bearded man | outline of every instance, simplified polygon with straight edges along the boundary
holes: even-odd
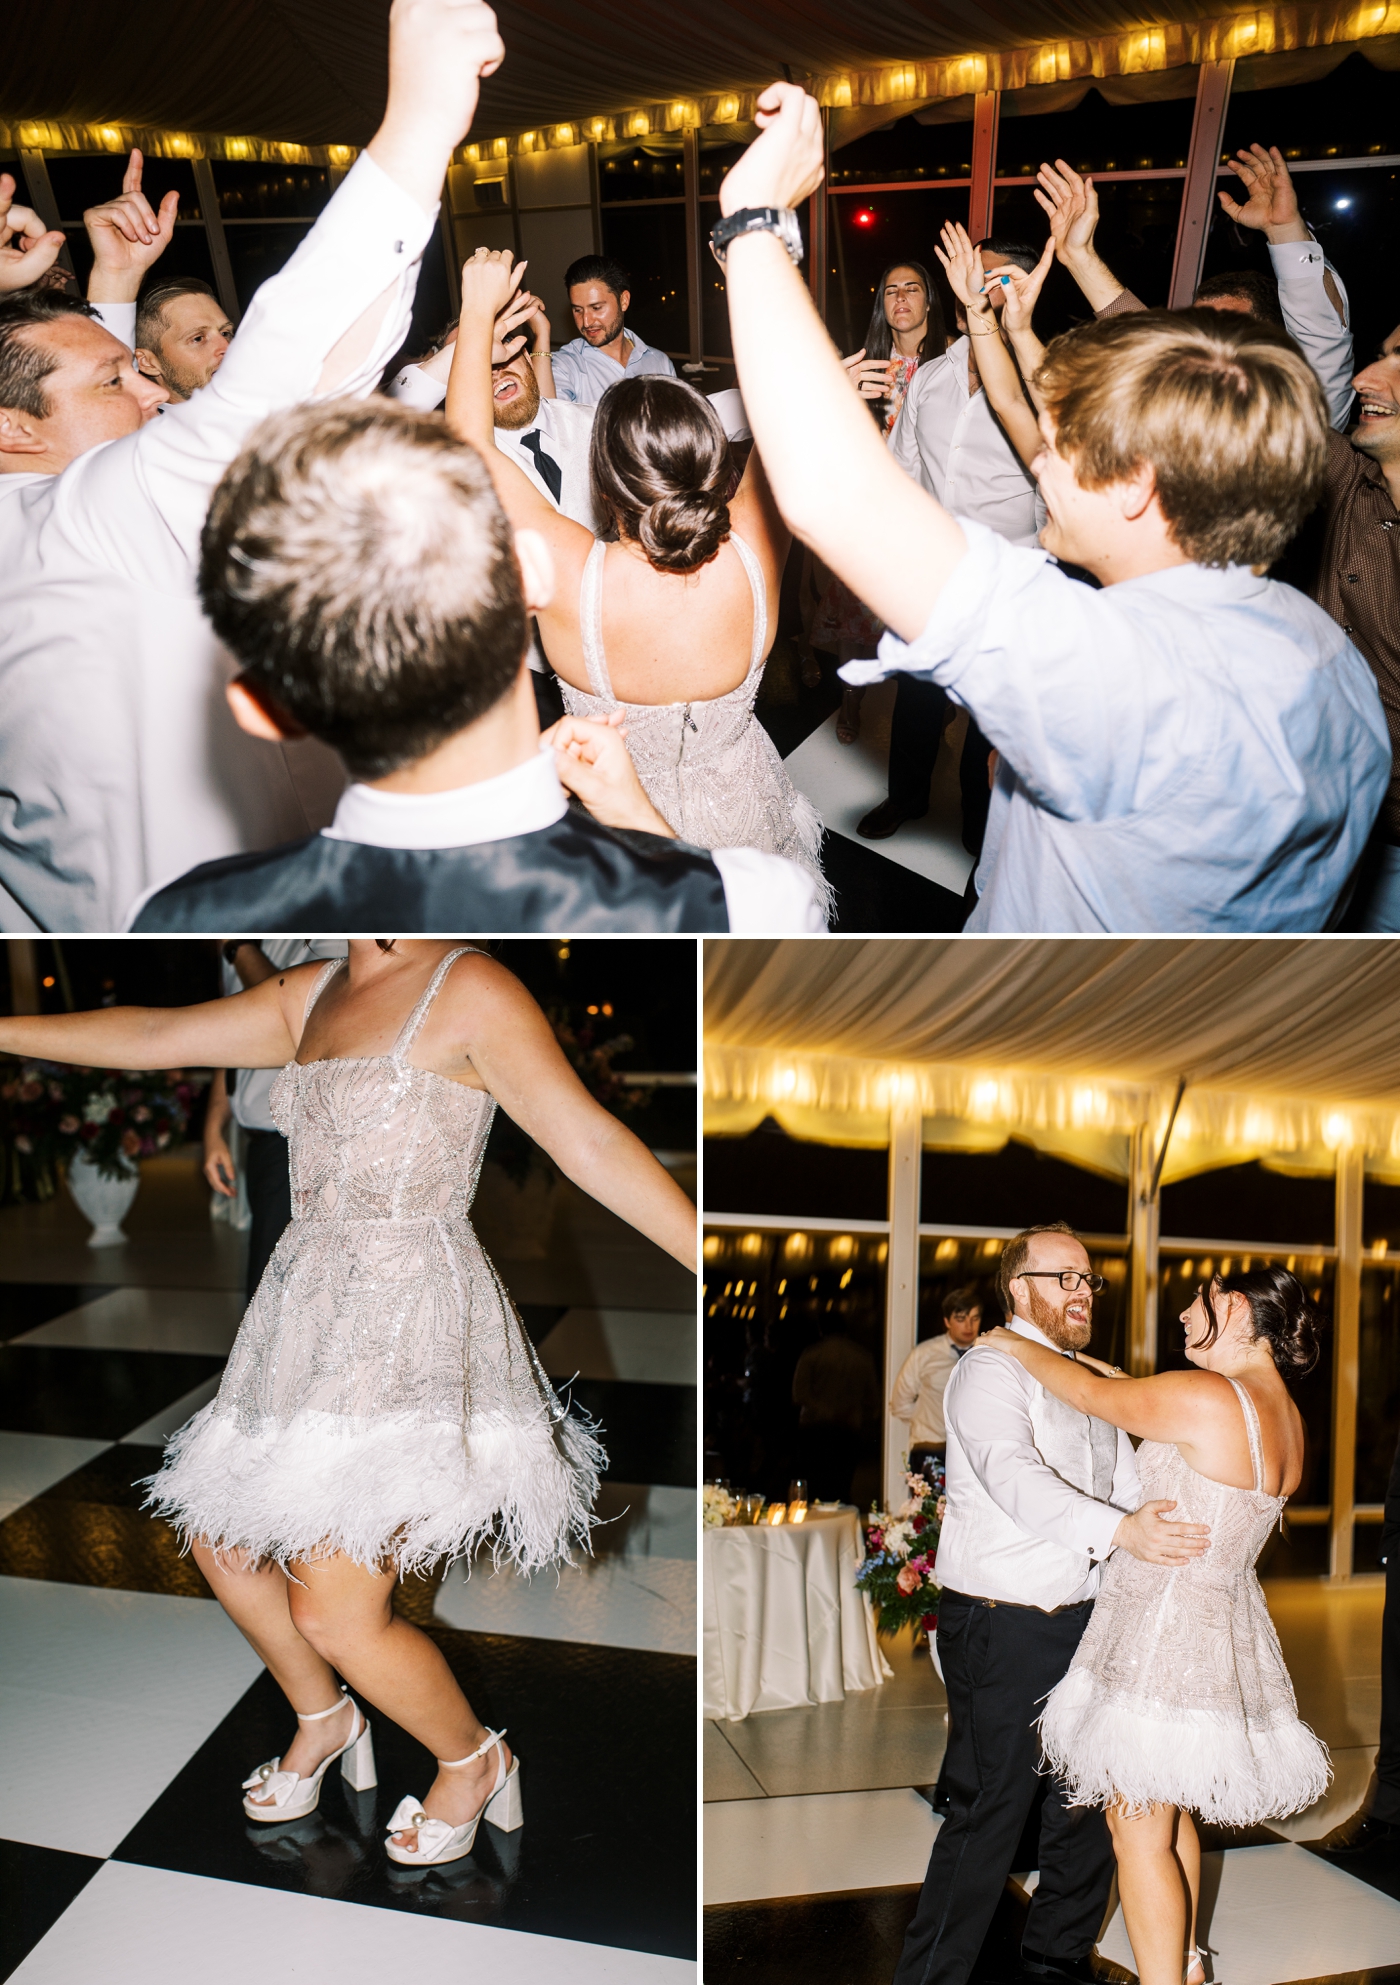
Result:
[[[1038,1885],[1027,1917],[1021,1954],[1026,1979],[1091,1980],[1091,1954],[1108,1898],[1115,1857],[1102,1811],[1068,1807],[1057,1783],[1041,1778],[1037,1718],[1042,1700],[1065,1673],[1090,1617],[1103,1564],[1115,1548],[1154,1563],[1186,1563],[1209,1547],[1205,1526],[1169,1520],[1166,1502],[1143,1505],[1132,1446],[1126,1434],[1054,1400],[1013,1358],[981,1353],[961,1360],[949,1376],[942,1406],[947,1438],[946,1514],[937,1550],[941,1595],[936,1643],[950,1707],[944,1780],[947,1808],[900,1959],[895,1985],[963,1985],[974,1967],[1028,1819],[1041,1792]],[[998,1285],[1010,1329],[1075,1358],[1091,1340],[1093,1296],[1104,1286],[1074,1230],[1059,1222],[1018,1233],[1002,1253]]]

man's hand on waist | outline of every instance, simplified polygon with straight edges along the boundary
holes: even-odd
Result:
[[[1145,1502],[1136,1512],[1123,1518],[1112,1538],[1113,1548],[1122,1548],[1143,1562],[1170,1565],[1188,1564],[1208,1551],[1210,1540],[1209,1526],[1185,1521],[1168,1521],[1165,1513],[1179,1507],[1173,1499]]]

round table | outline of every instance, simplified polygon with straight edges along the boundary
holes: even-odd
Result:
[[[804,1523],[710,1528],[703,1532],[703,1712],[706,1717],[740,1720],[752,1712],[843,1700],[845,1693],[878,1687],[893,1674],[878,1647],[871,1604],[854,1582],[865,1553],[863,1533],[854,1507],[828,1512],[810,1510]]]

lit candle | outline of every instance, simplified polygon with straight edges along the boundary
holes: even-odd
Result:
[[[804,1501],[790,1506],[787,1520],[791,1523],[796,1524],[804,1522],[807,1512],[807,1505]]]
[[[786,1505],[781,1503],[773,1503],[765,1514],[765,1520],[771,1525],[777,1526],[784,1522],[786,1514]]]

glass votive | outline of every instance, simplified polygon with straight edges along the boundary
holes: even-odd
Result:
[[[763,1521],[773,1526],[781,1525],[786,1519],[786,1505],[781,1503],[772,1503],[763,1514]]]
[[[743,1499],[741,1521],[750,1525],[755,1525],[761,1521],[764,1499],[760,1493],[746,1494]]]
[[[805,1522],[808,1506],[805,1501],[789,1502],[788,1508],[787,1521],[793,1524],[797,1524]]]
[[[796,1504],[806,1505],[808,1498],[808,1483],[801,1479],[794,1479],[788,1483],[787,1498],[789,1505]]]

